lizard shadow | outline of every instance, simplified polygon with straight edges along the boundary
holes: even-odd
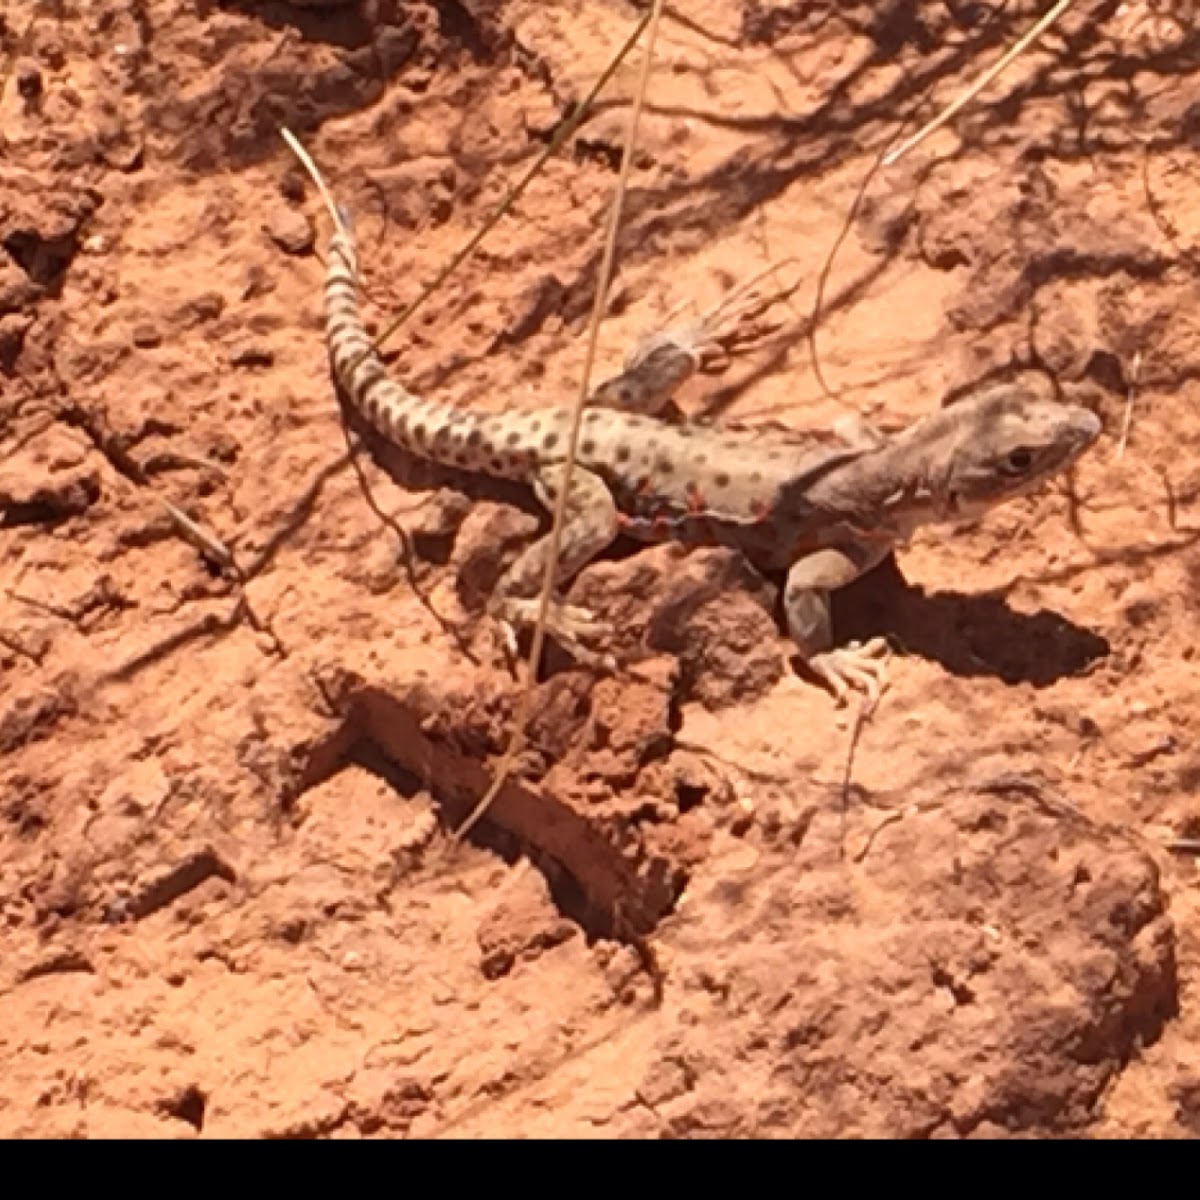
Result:
[[[1046,608],[1030,614],[1017,612],[996,592],[971,595],[955,591],[926,592],[905,580],[893,556],[871,572],[839,592],[832,605],[837,643],[886,634],[902,652],[936,662],[951,674],[961,677],[995,677],[1007,684],[1028,683],[1040,688],[1087,671],[1095,662],[1107,656],[1112,647],[1105,638]]]
[[[297,7],[282,0],[224,0],[220,7],[240,12],[259,21],[268,28],[280,32],[290,31],[311,42],[324,43],[344,49],[358,49],[371,41],[371,24],[355,5],[349,4],[339,6]]]

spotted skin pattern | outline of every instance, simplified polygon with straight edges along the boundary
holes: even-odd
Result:
[[[854,688],[876,698],[884,680],[887,649],[882,639],[841,648],[833,646],[829,595],[877,565],[921,525],[974,519],[993,506],[1029,492],[1071,465],[1098,436],[1101,423],[1089,410],[1041,399],[1015,384],[988,385],[889,437],[855,420],[813,434],[694,425],[659,418],[680,385],[698,369],[714,335],[704,322],[646,340],[630,357],[623,373],[597,387],[584,414],[555,579],[559,590],[621,533],[643,540],[733,546],[760,568],[785,572],[784,608],[788,629],[803,662],[843,701]],[[418,397],[390,379],[365,330],[359,308],[357,256],[348,220],[330,240],[325,293],[328,346],[337,383],[354,408],[388,441],[437,463],[528,484],[546,509],[553,509],[561,482],[572,413],[564,407],[489,415]],[[527,547],[499,580],[488,608],[507,627],[529,625],[534,618],[551,542],[548,534]],[[583,661],[598,661],[583,642],[603,633],[588,613],[554,600],[548,632]]]

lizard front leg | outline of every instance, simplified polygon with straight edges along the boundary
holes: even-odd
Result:
[[[805,664],[832,689],[839,706],[845,703],[852,688],[861,689],[872,704],[877,701],[886,683],[888,648],[885,638],[875,638],[862,645],[856,643],[838,649],[833,646],[829,593],[848,584],[877,565],[891,552],[891,543],[883,542],[854,542],[813,552],[795,561],[789,570],[784,593],[784,606],[789,632]]]
[[[555,589],[565,584],[616,538],[618,529],[617,508],[607,486],[599,476],[577,465],[573,470],[555,574]],[[535,623],[552,540],[548,533],[525,549],[497,583],[488,608],[508,633],[511,644],[515,627],[529,628]],[[609,656],[597,655],[582,645],[582,638],[602,635],[604,630],[587,610],[564,604],[555,596],[547,618],[547,632],[579,662],[611,670],[613,664]],[[542,467],[532,483],[538,499],[549,512],[554,510],[563,472],[560,466]]]

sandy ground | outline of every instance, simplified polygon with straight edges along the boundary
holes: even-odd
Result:
[[[519,774],[475,839],[453,851],[446,833],[478,794],[506,741],[516,690],[480,608],[489,583],[538,519],[528,500],[400,461],[372,443],[360,460],[372,497],[412,546],[370,507],[350,466],[327,373],[319,307],[326,219],[278,136],[281,122],[301,135],[358,221],[377,324],[413,296],[502,196],[631,30],[638,10],[619,0],[430,0],[324,7],[203,0],[59,0],[22,42],[33,0],[3,0],[3,47],[17,59],[0,112],[0,1134],[23,1136],[1186,1136],[1200,1130],[1197,901],[1200,521],[1200,43],[1186,4],[1085,3],[950,128],[871,180],[827,278],[824,319],[809,342],[816,286],[881,146],[948,102],[1045,4],[695,0],[666,19],[601,347],[604,372],[687,299],[703,307],[757,270],[801,282],[778,330],[682,396],[692,417],[806,427],[853,410],[894,428],[988,372],[1031,370],[1100,413],[1107,433],[1069,481],[964,531],[929,533],[838,601],[841,634],[887,633],[898,650],[885,703],[863,730],[846,780],[854,718],[790,669],[766,582],[721,553],[618,552],[584,572],[574,591],[620,627],[628,672],[602,681],[553,658]],[[412,387],[487,409],[572,398],[636,65],[629,63],[605,101],[473,259],[392,344],[392,371]],[[233,564],[183,536],[169,504],[220,540]]]

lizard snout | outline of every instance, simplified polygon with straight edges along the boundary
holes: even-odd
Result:
[[[1071,411],[1067,427],[1080,452],[1090,446],[1098,437],[1102,430],[1102,424],[1098,416],[1090,410],[1083,408],[1079,408]]]

